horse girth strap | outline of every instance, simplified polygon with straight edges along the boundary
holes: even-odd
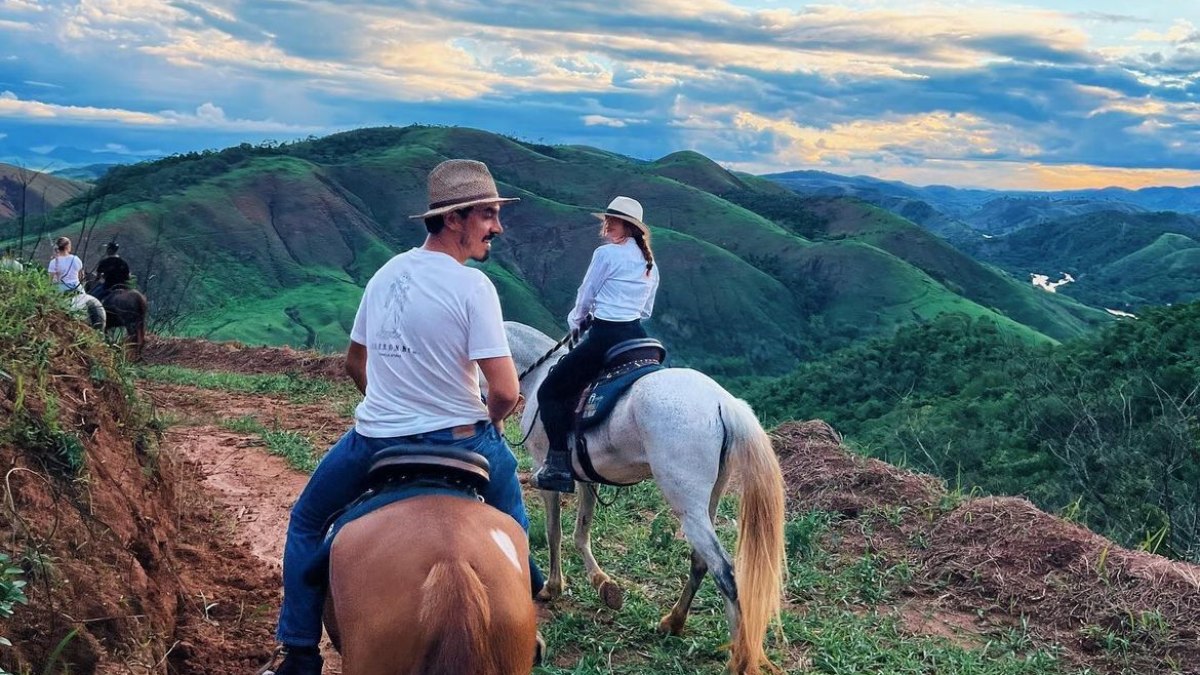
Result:
[[[601,484],[618,487],[627,487],[637,484],[638,481],[630,483],[621,483],[612,481],[605,478],[599,474],[591,460],[587,445],[586,439],[583,434],[578,434],[575,439],[575,454],[581,468],[586,478],[585,482]]]

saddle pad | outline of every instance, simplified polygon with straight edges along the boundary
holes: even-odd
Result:
[[[623,367],[603,374],[585,394],[575,428],[580,432],[602,423],[611,413],[616,404],[629,388],[639,379],[664,368],[658,363],[634,362],[631,368]]]
[[[325,537],[319,553],[305,573],[306,580],[311,584],[325,586],[328,581],[328,571],[332,544],[340,529],[350,522],[367,514],[396,502],[417,497],[435,495],[443,495],[475,500],[480,500],[478,493],[459,484],[433,479],[420,479],[401,483],[387,483],[377,490],[369,491],[340,513],[335,515],[327,527]]]

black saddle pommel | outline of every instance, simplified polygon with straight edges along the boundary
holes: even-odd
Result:
[[[661,363],[666,359],[667,351],[659,340],[652,338],[638,338],[620,342],[607,350],[604,359],[604,368],[614,368],[628,362],[637,361],[650,361]]]
[[[465,483],[481,493],[486,490],[490,477],[488,460],[478,453],[454,447],[429,444],[402,444],[388,447],[376,453],[373,457],[367,480],[369,485],[399,477],[439,477]]]

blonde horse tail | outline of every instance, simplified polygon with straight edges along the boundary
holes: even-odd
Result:
[[[733,673],[751,675],[759,674],[764,667],[772,673],[780,672],[767,658],[763,644],[770,624],[780,613],[784,562],[784,489],[780,467],[769,437],[748,405],[741,400],[732,399],[722,403],[723,416],[730,442],[731,457],[741,482],[739,528],[735,565],[740,621],[731,649],[730,669]]]
[[[488,644],[489,628],[491,621],[487,591],[476,573],[468,563],[460,561],[438,562],[432,567],[421,588],[422,598],[419,620],[424,632],[426,649],[422,666],[416,671],[422,675],[443,675],[449,673],[472,673],[487,675],[498,672],[493,656],[494,648]]]

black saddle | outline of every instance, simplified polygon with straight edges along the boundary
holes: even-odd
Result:
[[[633,361],[642,361],[655,362],[660,364],[666,359],[667,351],[660,341],[652,338],[639,338],[623,341],[613,346],[605,353],[604,362],[604,367],[606,371],[626,364]],[[602,373],[599,379],[603,379],[606,373]]]
[[[488,459],[478,453],[451,446],[442,446],[430,444],[398,444],[374,453],[367,478],[368,485],[374,486],[381,483],[394,483],[418,478],[431,479],[463,484],[480,493],[485,491],[490,479]]]
[[[324,541],[320,550],[305,572],[306,579],[315,586],[327,583],[330,548],[337,533],[343,526],[359,517],[395,502],[420,496],[443,495],[472,499],[481,499],[489,483],[489,462],[483,455],[456,447],[429,444],[397,444],[374,453],[365,484],[367,488],[359,498],[330,517],[324,527]]]
[[[612,485],[622,485],[608,480],[598,474],[591,461],[584,435],[585,431],[602,423],[612,412],[619,401],[635,382],[645,376],[662,369],[667,352],[661,342],[652,338],[641,338],[623,341],[606,351],[603,370],[597,378],[584,389],[576,409],[570,443],[584,474],[577,479],[584,481]]]

